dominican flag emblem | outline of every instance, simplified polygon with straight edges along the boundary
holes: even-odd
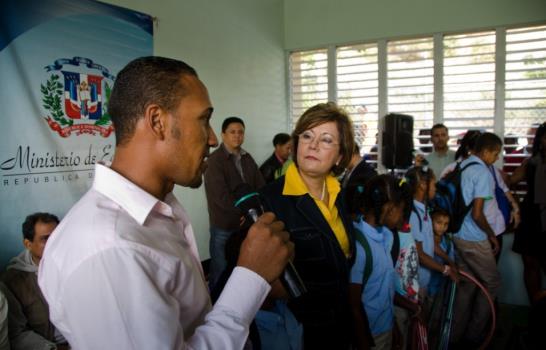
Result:
[[[46,113],[44,117],[50,129],[65,138],[74,135],[78,136],[83,134],[94,135],[99,135],[106,138],[115,130],[108,111],[108,103],[115,78],[106,66],[96,63],[91,59],[83,57],[74,57],[72,58],[60,58],[44,68],[49,74],[47,79],[40,84],[40,90],[42,94],[42,104]]]
[[[65,112],[68,117],[72,119],[91,120],[97,120],[101,118],[102,114],[102,83],[103,77],[95,75],[84,74],[62,71],[64,78],[64,98]]]

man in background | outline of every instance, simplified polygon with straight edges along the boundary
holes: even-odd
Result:
[[[210,261],[209,286],[212,291],[220,276],[227,266],[225,255],[225,245],[229,237],[240,228],[242,213],[234,204],[237,199],[236,191],[242,183],[248,184],[252,190],[256,190],[262,187],[265,183],[256,163],[250,154],[242,148],[245,132],[245,124],[241,118],[232,116],[225,119],[222,124],[222,143],[210,156],[208,160],[208,167],[204,176],[206,194],[209,214],[210,230]]]
[[[377,174],[376,170],[369,164],[366,161],[360,154],[360,147],[355,143],[352,155],[351,161],[347,167],[346,172],[343,176],[340,181],[344,189],[349,182],[351,177],[354,176],[359,178],[368,180]]]
[[[56,329],[50,320],[48,305],[39,287],[37,274],[46,243],[59,222],[57,216],[47,213],[36,213],[27,216],[22,226],[24,250],[10,261],[3,279],[6,288],[5,292],[9,308],[9,336],[12,349],[47,349],[66,348],[66,341],[62,334]]]
[[[435,124],[431,129],[431,141],[433,145],[433,151],[424,158],[428,161],[428,166],[432,169],[437,179],[446,166],[455,161],[455,151],[449,149],[448,144],[449,139],[449,135],[448,128],[443,124]]]
[[[275,174],[278,169],[282,168],[285,163],[290,157],[292,144],[290,135],[284,133],[280,133],[275,135],[273,139],[274,151],[272,155],[260,166],[260,170],[266,183],[274,182],[275,178]]]

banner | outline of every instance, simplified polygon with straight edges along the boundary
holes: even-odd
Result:
[[[108,102],[117,72],[136,57],[153,55],[153,22],[149,15],[93,1],[79,0],[9,0],[0,2],[0,146],[0,269],[23,248],[21,226],[26,216],[37,211],[54,213],[62,219],[68,210],[89,188],[93,180],[95,162],[112,160],[115,145],[114,130],[108,111]]]

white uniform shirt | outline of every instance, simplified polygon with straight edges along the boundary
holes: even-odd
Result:
[[[220,298],[212,308],[202,271],[192,228],[185,210],[171,193],[162,202],[106,166],[97,164],[93,186],[67,214],[48,241],[39,270],[39,284],[49,305],[51,319],[74,349],[242,349],[248,334],[248,327],[269,291],[271,286],[262,278],[248,269],[237,267],[233,272]]]

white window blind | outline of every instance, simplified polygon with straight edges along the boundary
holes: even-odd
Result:
[[[546,26],[540,26],[507,30],[506,37],[505,100],[505,135],[518,140],[518,146],[526,146],[528,133],[533,131],[530,127],[534,124],[546,121]]]
[[[457,137],[470,128],[504,133],[505,143],[516,140],[512,150],[505,146],[505,151],[519,150],[521,154],[513,165],[518,165],[530,149],[525,147],[532,139],[528,133],[536,130],[531,127],[546,121],[546,24],[541,25],[448,35],[436,34],[432,37],[386,41],[349,45],[297,52],[291,54],[289,63],[290,85],[290,104],[292,120],[298,118],[305,109],[317,103],[327,101],[329,96],[336,96],[338,104],[346,109],[353,119],[357,141],[362,147],[363,153],[369,153],[376,143],[378,120],[386,113],[402,113],[414,116],[415,146],[425,152],[431,149],[430,144],[420,144],[418,140],[429,141],[429,135],[419,135],[428,131],[434,122],[442,122],[450,129],[451,147],[456,148]],[[506,153],[504,160],[515,159]],[[367,159],[376,159],[375,154]]]
[[[346,110],[352,118],[354,126],[355,136],[357,144],[361,147],[361,153],[367,155],[367,159],[372,163],[377,159],[376,137],[378,129],[378,48],[376,43],[366,44],[340,47],[336,49],[337,93],[337,103]]]
[[[493,131],[495,106],[495,31],[457,35],[444,36],[444,58],[443,63],[444,77],[443,93],[444,103],[444,123],[450,130],[451,136],[459,136],[469,129],[478,129]]]
[[[297,120],[306,109],[318,103],[328,102],[328,70],[327,49],[319,49],[321,50],[302,51],[291,53],[289,59],[290,93],[291,127],[294,126]]]
[[[430,150],[430,137],[426,135],[429,131],[433,124],[434,94],[434,74],[433,41],[432,37],[388,42],[387,49],[387,63],[388,113],[401,113],[413,116],[414,120],[414,128],[415,146],[425,152]]]

